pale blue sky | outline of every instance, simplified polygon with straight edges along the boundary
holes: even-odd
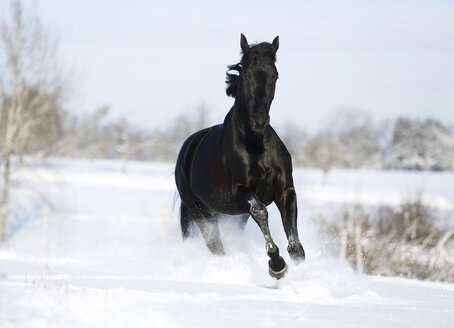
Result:
[[[239,35],[244,32],[250,42],[270,41],[277,35],[281,36],[277,64],[280,75],[271,114],[271,124],[278,125],[290,121],[312,131],[331,118],[338,109],[353,107],[371,112],[376,119],[391,118],[402,115],[413,117],[434,117],[454,126],[454,1],[192,1],[88,1],[27,0],[36,13],[60,40],[60,56],[67,64],[76,66],[75,92],[71,105],[74,110],[89,111],[108,103],[116,115],[123,116],[143,127],[163,126],[180,113],[195,110],[203,101],[210,110],[210,116],[213,123],[221,121],[234,102],[225,95],[225,66],[239,61]]]

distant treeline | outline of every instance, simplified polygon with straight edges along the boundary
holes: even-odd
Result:
[[[306,132],[294,123],[283,126],[274,127],[283,140],[293,157],[294,165],[319,168],[328,173],[333,168],[358,168],[420,170],[430,170],[435,171],[454,170],[454,133],[450,128],[433,119],[420,120],[401,118],[392,121],[376,123],[366,113],[358,111],[349,111],[336,114],[336,120],[312,135]],[[208,110],[203,106],[187,115],[180,115],[166,127],[148,131],[139,129],[122,119],[111,120],[108,108],[103,108],[92,114],[81,117],[68,116],[60,131],[60,138],[67,140],[54,155],[95,158],[120,158],[126,163],[129,159],[140,160],[174,161],[182,143],[190,134],[209,125],[207,121]]]

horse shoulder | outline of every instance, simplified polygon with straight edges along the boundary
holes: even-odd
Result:
[[[273,161],[273,166],[283,166],[287,169],[292,170],[292,158],[290,153],[285,145],[278,135],[275,130],[270,127],[271,131],[270,135],[272,155]]]
[[[287,188],[293,185],[293,181],[292,174],[293,170],[292,163],[292,158],[290,153],[283,142],[274,130],[272,130],[273,148],[272,162],[271,164],[273,172],[274,172],[273,183],[277,188]]]

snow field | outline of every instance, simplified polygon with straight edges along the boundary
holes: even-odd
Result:
[[[452,284],[423,282],[394,278],[373,277],[357,275],[344,263],[329,256],[330,252],[322,248],[315,232],[317,221],[307,219],[305,212],[329,206],[326,199],[306,197],[321,176],[318,171],[296,170],[295,177],[300,212],[299,229],[309,259],[296,267],[288,258],[284,233],[276,207],[269,206],[271,233],[289,266],[289,274],[282,280],[276,281],[269,278],[264,242],[257,226],[250,219],[244,231],[239,231],[231,220],[222,223],[221,228],[227,257],[211,256],[200,236],[183,242],[180,236],[178,220],[178,201],[173,210],[174,194],[172,164],[151,164],[133,163],[127,175],[118,174],[119,162],[101,161],[92,162],[55,160],[53,164],[59,171],[41,167],[38,174],[21,175],[22,187],[14,191],[12,208],[16,209],[16,227],[6,245],[0,249],[0,327],[206,327],[215,325],[219,327],[266,327],[270,326],[313,327],[341,326],[356,327],[450,327],[454,321],[454,288]],[[449,175],[440,180],[391,172],[392,177],[371,177],[372,173],[340,171],[328,178],[326,187],[335,190],[353,190],[364,182],[358,193],[364,194],[393,189],[400,198],[412,184],[423,184],[427,193],[449,201],[451,189],[443,187],[454,178]],[[42,197],[52,200],[50,213],[47,217]]]

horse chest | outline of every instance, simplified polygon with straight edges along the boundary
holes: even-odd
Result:
[[[251,192],[258,199],[264,203],[268,204],[272,202],[274,195],[273,182],[274,178],[273,171],[271,167],[266,160],[257,161],[257,162],[249,168],[247,175],[248,179],[248,183],[247,184]]]

